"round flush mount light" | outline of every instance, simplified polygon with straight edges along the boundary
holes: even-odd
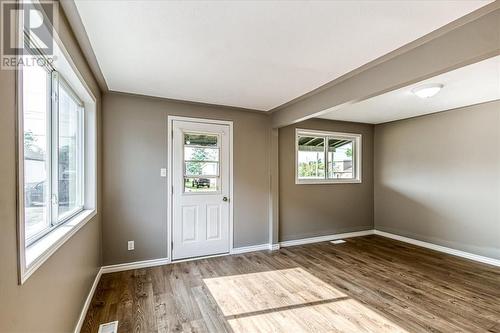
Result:
[[[418,86],[413,89],[412,88],[412,93],[421,98],[426,99],[424,98],[429,98],[437,94],[444,86],[443,84],[427,84],[419,86]]]

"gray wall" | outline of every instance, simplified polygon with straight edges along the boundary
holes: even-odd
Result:
[[[104,264],[112,264],[150,259],[163,258],[167,256],[167,178],[160,178],[160,168],[167,166],[167,115],[173,115],[230,120],[234,122],[234,193],[233,197],[234,209],[234,246],[238,247],[263,244],[269,242],[269,146],[271,129],[269,116],[260,113],[250,112],[221,107],[215,107],[176,102],[163,99],[113,93],[104,94],[103,103],[103,255]],[[135,251],[127,251],[127,240],[135,240]]]
[[[16,144],[15,133],[15,71],[0,70],[0,240],[0,332],[71,332],[74,328],[83,305],[100,265],[100,219],[99,214],[89,222],[51,256],[23,285],[18,285],[16,231],[16,167],[15,148]],[[59,19],[59,33],[61,38],[83,76],[98,99],[98,113],[100,102],[100,93],[64,17]]]
[[[373,229],[373,125],[317,119],[312,119],[279,129],[279,239],[282,241],[347,232]],[[346,132],[362,134],[362,184],[295,184],[295,128]]]
[[[375,225],[377,229],[489,257],[500,259],[500,101],[487,103],[441,113],[375,126]]]

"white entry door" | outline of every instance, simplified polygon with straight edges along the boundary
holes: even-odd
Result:
[[[226,253],[230,251],[230,213],[229,197],[230,189],[230,174],[229,170],[230,152],[230,125],[220,124],[174,120],[172,124],[173,135],[172,148],[172,175],[173,195],[172,206],[173,212],[172,235],[172,260]]]

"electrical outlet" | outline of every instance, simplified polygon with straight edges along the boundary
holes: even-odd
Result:
[[[160,176],[162,177],[166,177],[167,175],[167,169],[165,168],[161,168],[160,171]]]
[[[128,249],[129,251],[134,250],[135,246],[134,241],[128,241]]]

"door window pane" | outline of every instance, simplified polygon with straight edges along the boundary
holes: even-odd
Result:
[[[185,176],[218,176],[218,163],[210,162],[185,162]]]
[[[24,187],[25,207],[24,211],[25,223],[25,237],[27,242],[42,233],[50,227],[49,207],[49,170],[50,152],[48,148],[50,140],[48,125],[50,120],[48,108],[49,104],[49,74],[44,68],[37,66],[25,66],[22,71],[23,79],[23,116],[24,138]]]
[[[214,135],[197,133],[184,133],[184,192],[214,192],[218,190],[219,180],[219,169],[220,157],[218,135]]]
[[[187,133],[185,134],[184,135],[184,141],[185,145],[195,146],[216,147],[218,146],[218,135],[202,134],[191,133]]]
[[[80,122],[80,117],[81,107],[63,85],[60,85],[59,94],[58,142],[58,215],[60,220],[73,213],[81,208],[81,164],[80,131],[81,127]]]
[[[186,161],[206,161],[219,162],[219,148],[211,148],[195,147],[185,146],[184,151],[184,157]]]
[[[353,141],[351,140],[340,139],[330,138],[328,146],[328,177],[335,179],[345,179],[354,178],[354,174],[353,172],[354,168],[353,161]]]
[[[184,180],[184,184],[185,192],[213,192],[217,191],[217,186],[218,178],[185,178]]]
[[[321,179],[325,178],[325,160],[324,162],[325,154],[325,137],[299,136],[298,141],[298,179]]]

